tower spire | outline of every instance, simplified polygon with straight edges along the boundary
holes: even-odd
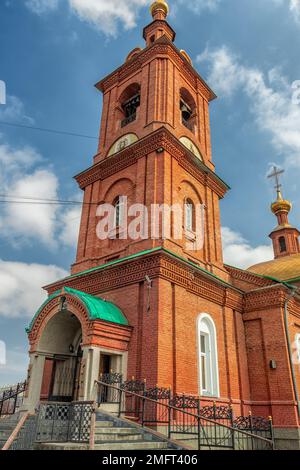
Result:
[[[300,253],[299,238],[299,231],[290,225],[288,216],[292,208],[292,203],[284,198],[283,199],[280,181],[280,176],[286,172],[274,166],[272,171],[268,177],[269,178],[275,178],[275,188],[277,195],[276,201],[272,203],[271,208],[273,214],[277,217],[278,225],[272,232],[270,236],[273,242],[274,254],[275,258]]]
[[[166,36],[172,43],[175,39],[176,34],[167,21],[167,17],[169,12],[169,7],[168,3],[164,0],[159,0],[152,3],[150,8],[150,12],[154,21],[149,25],[144,28],[144,38],[146,41],[147,46],[151,46],[155,42],[163,36]]]

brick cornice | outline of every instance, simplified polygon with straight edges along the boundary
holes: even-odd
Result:
[[[103,160],[74,177],[82,190],[89,185],[97,181],[102,180],[136,163],[138,159],[161,148],[171,154],[186,171],[197,179],[200,183],[208,185],[221,199],[229,188],[225,183],[180,142],[167,128],[161,126],[161,128],[123,150]]]
[[[244,294],[244,312],[246,313],[254,311],[263,310],[267,310],[275,307],[282,308],[284,307],[284,304],[287,298],[287,288],[279,284],[269,288],[254,290]]]
[[[122,81],[126,79],[133,74],[138,72],[147,62],[158,57],[164,56],[170,58],[175,64],[182,74],[194,88],[200,92],[207,101],[213,100],[216,96],[198,73],[193,67],[182,55],[173,43],[165,36],[163,36],[151,46],[142,51],[132,60],[125,63],[109,75],[96,84],[96,86],[100,91],[105,92]]]
[[[225,265],[226,269],[233,278],[253,285],[259,287],[269,286],[274,284],[274,281],[270,279],[264,278],[263,276],[259,276],[252,273],[248,271],[236,268],[231,266]]]
[[[175,258],[170,254],[162,250],[158,252],[142,256],[133,260],[126,261],[117,265],[106,267],[100,270],[82,274],[71,278],[59,281],[47,287],[47,290],[50,294],[63,287],[66,286],[81,290],[92,295],[100,295],[105,292],[137,283],[143,282],[147,273],[152,279],[164,279],[182,287],[188,291],[202,298],[220,305],[225,305],[238,311],[242,311],[242,293],[233,288],[212,276],[188,264],[183,260]]]

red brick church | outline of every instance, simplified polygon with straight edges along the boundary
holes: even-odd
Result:
[[[84,194],[76,262],[72,265],[70,276],[45,287],[49,297],[35,315],[28,330],[30,347],[29,385],[27,403],[31,410],[42,400],[91,399],[94,381],[103,373],[114,372],[122,373],[124,378],[146,379],[149,386],[171,387],[174,392],[200,396],[204,403],[232,404],[238,415],[272,416],[278,438],[299,448],[300,384],[299,360],[300,354],[300,301],[297,291],[300,279],[300,262],[299,231],[290,225],[288,217],[292,205],[283,198],[278,184],[277,199],[271,208],[279,223],[270,235],[274,248],[274,260],[243,270],[225,265],[223,261],[219,201],[224,198],[229,188],[216,172],[212,157],[209,116],[209,103],[217,97],[194,68],[189,55],[175,46],[175,32],[167,21],[168,7],[165,1],[156,1],[151,6],[153,21],[142,31],[146,47],[133,49],[121,66],[99,82],[96,87],[103,95],[103,106],[98,149],[91,166],[75,177]],[[153,204],[182,207],[182,238],[175,237],[176,228],[172,214],[170,232],[147,237],[142,234],[134,239],[124,236],[124,220],[131,217],[123,210],[125,197],[129,207],[136,204],[149,209]],[[115,209],[113,236],[98,239],[99,207],[103,204],[111,204]],[[196,208],[200,204],[203,208],[203,242],[197,245]]]

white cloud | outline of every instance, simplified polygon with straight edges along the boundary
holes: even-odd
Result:
[[[55,238],[56,222],[58,214],[58,205],[45,204],[35,200],[34,201],[13,202],[5,204],[2,222],[2,233],[8,237],[12,236],[17,238],[20,241],[32,238],[38,239],[50,248],[55,246]],[[14,198],[19,197],[49,198],[54,199],[58,197],[58,181],[56,176],[52,171],[44,169],[37,169],[31,174],[25,175],[10,186],[7,193],[14,195]]]
[[[75,247],[77,246],[79,231],[80,222],[82,206],[78,204],[78,206],[73,207],[66,211],[62,213],[60,222],[61,226],[61,232],[59,236],[59,240],[63,245],[71,247]]]
[[[0,199],[7,201],[0,204],[0,236],[6,238],[13,246],[21,246],[38,242],[52,250],[62,245],[75,248],[77,243],[81,209],[80,199],[77,194],[72,200],[78,201],[79,205],[63,207],[53,202],[59,199],[59,181],[52,169],[48,167],[40,154],[32,147],[15,148],[2,141],[0,135]]]
[[[54,265],[30,264],[19,262],[4,261],[0,259],[0,315],[8,318],[25,317],[31,318],[46,298],[45,292],[41,287],[68,275],[66,270]]]
[[[25,108],[23,103],[18,97],[11,95],[6,96],[7,100],[6,104],[0,107],[0,121],[19,122],[23,122],[29,124],[33,124],[34,120],[30,117],[25,114]]]
[[[58,7],[58,0],[26,0],[25,5],[33,12],[39,15],[53,11]]]
[[[82,20],[87,22],[100,31],[109,36],[117,36],[121,25],[127,30],[135,27],[139,11],[144,7],[149,7],[152,2],[151,0],[66,0],[69,4],[71,11],[77,15]],[[177,4],[171,5],[171,11],[177,11],[176,6],[186,7],[199,14],[204,10],[215,11],[223,0],[191,0],[187,2],[184,0],[177,0]],[[54,10],[58,7],[60,0],[27,0],[26,4],[28,8],[35,13],[40,15],[48,13]]]
[[[135,26],[138,13],[140,8],[149,4],[149,0],[69,0],[70,7],[79,17],[81,19],[88,22],[109,36],[115,36],[118,31],[118,26],[120,22],[127,30]]]
[[[222,230],[223,250],[225,263],[242,269],[246,269],[255,264],[273,259],[273,250],[271,245],[263,245],[252,247],[247,240],[244,239],[241,234],[233,231],[227,227],[223,227]]]
[[[267,75],[255,67],[245,66],[229,49],[224,46],[218,49],[212,50],[207,49],[197,58],[198,62],[207,62],[209,67],[209,74],[208,81],[218,94],[224,96],[230,96],[239,91],[243,92],[250,98],[250,108],[260,130],[268,132],[271,137],[272,143],[278,155],[284,156],[287,162],[293,165],[300,166],[300,133],[299,129],[300,117],[300,107],[292,101],[292,86],[278,69],[271,69]]]
[[[29,357],[26,352],[22,352],[18,350],[7,350],[7,361],[6,365],[0,366],[0,388],[4,386],[16,384],[25,380],[27,375],[27,370],[29,361]]]
[[[0,146],[0,177],[1,193],[12,197],[7,197],[5,201],[17,201],[2,203],[0,207],[0,226],[1,234],[12,242],[20,244],[37,239],[49,247],[55,246],[55,235],[58,206],[47,204],[35,204],[39,201],[30,201],[33,203],[22,203],[18,197],[24,197],[48,199],[58,199],[58,181],[56,175],[49,169],[39,167],[43,162],[42,158],[32,147],[26,147],[17,149],[12,147],[3,142]]]
[[[282,5],[288,8],[292,15],[295,21],[300,23],[300,0],[270,0],[271,2],[277,6],[282,6]]]
[[[297,22],[300,22],[300,0],[290,0],[290,10],[294,16]]]
[[[193,11],[197,13],[201,13],[203,10],[207,10],[214,11],[218,8],[222,1],[223,0],[191,0],[187,2],[186,0],[179,0],[179,4],[181,4],[185,6]]]

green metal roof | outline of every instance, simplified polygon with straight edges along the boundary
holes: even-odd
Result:
[[[28,334],[30,332],[37,317],[44,307],[54,298],[62,295],[64,290],[65,294],[66,293],[76,297],[84,304],[87,309],[90,321],[100,320],[107,321],[112,323],[116,323],[122,325],[128,326],[128,322],[126,318],[121,311],[116,305],[101,298],[67,287],[64,287],[64,289],[57,291],[48,297],[46,301],[44,302],[35,315],[28,328],[26,330]]]

